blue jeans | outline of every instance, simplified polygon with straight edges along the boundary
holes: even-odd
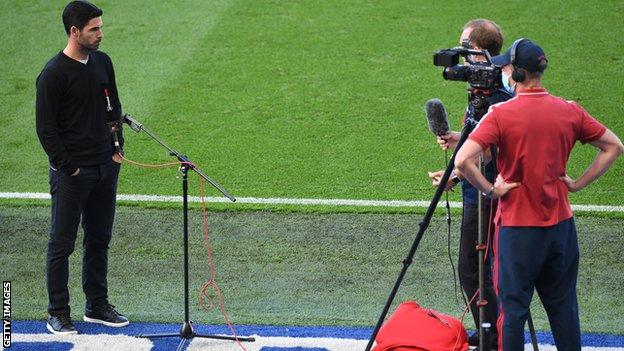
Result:
[[[497,242],[495,270],[498,298],[501,307],[498,320],[499,334],[499,350],[512,351],[524,349],[524,329],[534,288],[537,292],[547,313],[557,350],[565,351],[581,351],[580,328],[576,288],[579,260],[579,250],[574,219],[570,218],[550,227],[505,227],[504,222],[498,234]]]
[[[51,314],[70,313],[68,284],[69,274],[69,257],[74,250],[78,227],[81,221],[84,232],[83,250],[82,283],[88,305],[98,305],[107,303],[108,246],[111,239],[115,210],[117,181],[121,164],[111,161],[97,166],[80,167],[80,174],[72,177],[61,171],[50,169],[49,175],[51,200],[51,229],[46,262],[46,281],[49,299],[48,312]]]

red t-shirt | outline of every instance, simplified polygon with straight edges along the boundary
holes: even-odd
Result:
[[[492,106],[489,111],[481,120],[469,138],[478,143],[485,149],[492,145],[498,146],[498,156],[497,163],[500,174],[506,182],[520,182],[521,186],[510,191],[499,200],[498,215],[502,226],[535,226],[542,227],[554,225],[572,216],[567,186],[558,178],[565,174],[567,161],[576,140],[586,143],[598,140],[607,129],[576,103],[551,95],[545,89],[529,89],[519,92],[515,98]]]

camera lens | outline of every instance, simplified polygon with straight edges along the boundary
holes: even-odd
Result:
[[[468,79],[468,68],[467,66],[459,65],[454,65],[456,66],[447,67],[444,69],[443,74],[444,79],[448,80],[463,81],[467,81]]]

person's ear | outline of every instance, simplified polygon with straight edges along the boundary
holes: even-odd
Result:
[[[78,36],[79,34],[79,29],[77,27],[73,26],[71,26],[70,29],[70,35],[74,36]]]

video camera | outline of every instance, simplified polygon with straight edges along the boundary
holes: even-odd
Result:
[[[492,63],[490,53],[486,50],[478,50],[470,49],[469,42],[464,42],[461,47],[440,50],[433,55],[433,65],[445,67],[443,71],[443,76],[445,80],[467,81],[472,88],[493,91],[501,87],[501,67],[497,66]],[[474,61],[471,56],[480,56],[485,57],[486,61]],[[468,65],[459,65],[459,56],[463,56]]]

